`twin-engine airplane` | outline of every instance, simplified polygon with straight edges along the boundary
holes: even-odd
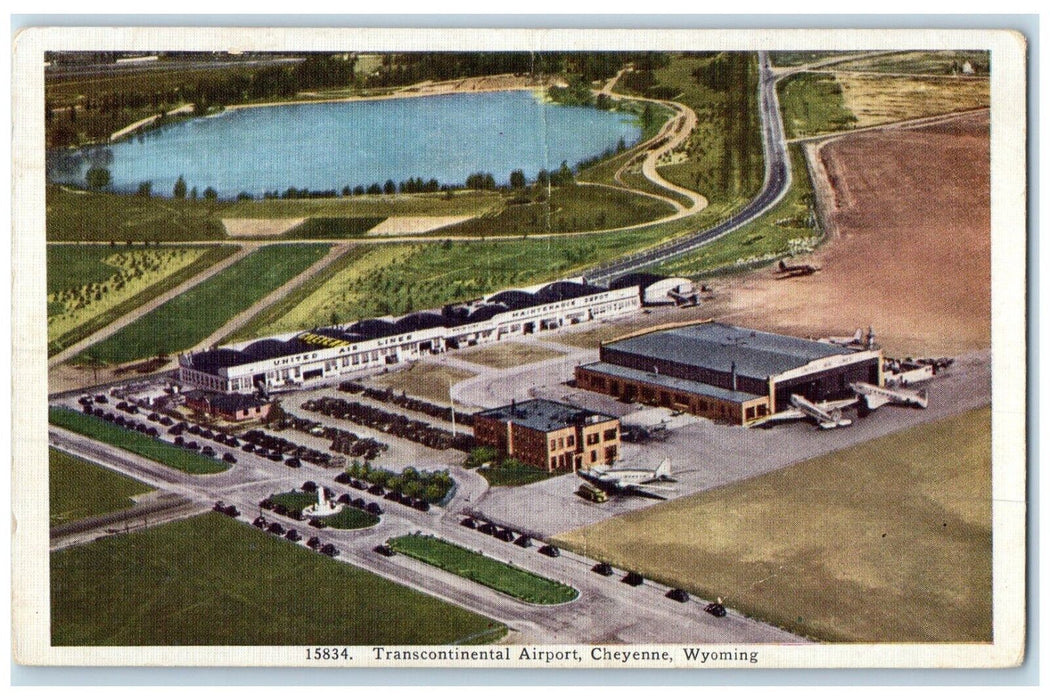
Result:
[[[863,382],[850,383],[851,389],[864,400],[866,407],[871,411],[889,403],[907,406],[912,406],[924,409],[928,407],[928,395],[926,390],[918,391],[878,386]]]
[[[624,468],[614,468],[604,469],[597,467],[576,472],[578,476],[605,492],[615,495],[634,495],[667,501],[666,497],[656,492],[674,492],[674,487],[660,485],[661,483],[676,482],[671,476],[670,458],[665,458],[655,470]]]
[[[858,402],[858,398],[847,399],[815,403],[798,394],[792,394],[790,400],[792,407],[770,415],[751,424],[752,427],[765,424],[792,420],[811,419],[822,429],[831,429],[852,425],[852,421],[841,416],[842,409],[852,406]]]

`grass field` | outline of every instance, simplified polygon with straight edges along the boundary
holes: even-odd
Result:
[[[675,164],[659,167],[660,174],[672,183],[703,194],[713,205],[751,197],[761,186],[763,167],[757,103],[757,61],[752,54],[725,54],[715,57],[684,54],[673,58],[667,66],[653,71],[658,84],[672,88],[677,94],[675,101],[689,106],[696,112],[698,119],[696,127],[686,142],[674,151],[685,159]],[[699,81],[694,75],[695,71],[702,70],[715,60],[726,61],[727,78],[723,89],[716,89]]]
[[[369,527],[378,523],[380,519],[373,514],[346,505],[336,514],[319,518],[329,527],[340,529],[359,529]],[[268,498],[276,504],[283,505],[289,509],[302,511],[306,507],[317,503],[317,497],[315,493],[296,491],[291,491],[272,495]],[[329,497],[332,495],[326,492]]]
[[[722,596],[728,605],[794,632],[827,641],[878,642],[990,642],[992,630],[990,409],[985,408],[897,433],[728,486],[617,517],[555,538],[558,544],[688,590],[708,598]]]
[[[314,217],[307,220],[283,234],[282,238],[303,239],[333,239],[354,238],[362,236],[370,229],[384,221],[386,217]]]
[[[867,71],[893,73],[907,73],[931,75],[948,75],[961,72],[964,64],[969,62],[976,76],[989,75],[990,56],[988,51],[915,51],[884,56],[867,58],[840,64],[835,67],[844,70]]]
[[[477,375],[462,369],[434,363],[417,363],[405,369],[370,377],[367,382],[383,388],[390,388],[398,392],[405,391],[408,395],[430,400],[442,404],[449,404],[449,386]]]
[[[329,246],[317,245],[279,245],[263,247],[188,291],[171,300],[92,347],[87,353],[109,363],[118,363],[170,353],[189,348],[221,327],[227,320],[291,279],[325,255]]]
[[[65,408],[49,407],[49,422],[52,424],[133,453],[190,474],[207,474],[224,472],[231,466],[223,462],[148,436],[141,433],[123,428],[91,415],[80,413]]]
[[[845,108],[857,117],[856,127],[862,127],[985,107],[990,104],[990,85],[988,79],[968,79],[952,77],[905,77],[838,73],[835,78],[842,85]]]
[[[830,51],[773,51],[770,55],[773,65],[780,67],[793,67],[815,62],[830,58],[842,52]]]
[[[46,189],[46,236],[48,241],[93,241],[97,242],[218,240],[226,237],[220,214],[226,205],[216,202],[139,197],[101,192],[75,191],[49,184]]]
[[[800,146],[792,144],[789,148],[792,171],[792,185],[785,197],[772,209],[754,221],[724,236],[716,245],[707,246],[657,267],[657,271],[664,274],[696,277],[701,275],[763,265],[785,256],[812,251],[821,240],[816,216],[813,210],[814,195],[805,157]]]
[[[503,636],[507,628],[493,621],[216,514],[210,514],[62,550],[51,555],[52,642],[55,646],[280,645],[450,644],[459,641],[478,643],[495,641]]]
[[[674,213],[674,209],[668,204],[650,197],[599,186],[570,185],[552,189],[549,200],[544,196],[545,192],[531,188],[524,196],[531,202],[511,205],[509,198],[502,210],[434,231],[432,235],[508,235],[612,229],[652,221]]]
[[[56,353],[220,261],[235,251],[233,246],[199,248],[171,248],[146,250],[115,249],[106,246],[48,246],[48,355]],[[97,280],[102,270],[109,270],[109,276]]]
[[[574,588],[488,557],[435,537],[419,535],[406,535],[389,541],[389,545],[396,551],[526,602],[536,604],[551,605],[569,602],[580,595]]]
[[[316,199],[277,199],[230,202],[121,195],[112,193],[75,190],[49,184],[46,189],[46,236],[48,241],[193,241],[226,239],[227,235],[222,218],[264,219],[268,218],[383,219],[392,216],[432,215],[481,215],[501,207],[501,195],[491,192],[461,192],[449,197],[442,195],[404,195],[347,197]],[[307,233],[317,232],[308,228]]]
[[[841,87],[832,75],[820,73],[799,73],[788,78],[778,84],[778,88],[786,135],[789,139],[845,130],[852,128],[857,121],[853,114],[846,108]]]
[[[478,474],[485,478],[492,487],[505,486],[521,486],[542,481],[558,474],[520,463],[512,464],[501,462],[487,468],[478,468]]]
[[[510,341],[491,345],[457,354],[462,359],[472,362],[501,369],[509,368],[555,358],[563,355],[563,353],[540,346]]]
[[[134,505],[131,497],[152,491],[152,487],[56,449],[49,449],[49,498],[50,512],[49,521],[51,527],[61,524],[125,509]]]

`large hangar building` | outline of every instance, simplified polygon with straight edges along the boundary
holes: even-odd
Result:
[[[637,285],[611,289],[591,285],[579,277],[521,289],[502,291],[475,301],[447,305],[443,308],[395,317],[366,319],[349,324],[314,329],[218,348],[182,354],[179,358],[179,379],[207,390],[230,393],[248,393],[298,388],[347,376],[363,375],[394,365],[450,350],[635,312],[642,306],[642,292]]]
[[[577,367],[575,376],[578,387],[610,395],[625,401],[657,405],[743,425],[788,407],[792,394],[799,394],[814,402],[853,396],[849,383],[860,381],[882,385],[882,351],[877,349],[855,350],[828,343],[748,329],[715,322],[710,322],[647,332],[601,345],[599,362]]]

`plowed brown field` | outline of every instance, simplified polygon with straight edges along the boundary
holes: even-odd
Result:
[[[743,325],[810,336],[850,334],[856,327],[872,325],[888,355],[943,355],[990,346],[990,160],[988,112],[981,112],[914,129],[889,128],[841,137],[825,144],[817,153],[827,173],[824,183],[818,173],[816,185],[829,231],[829,241],[809,258],[822,269],[812,276],[777,281],[769,268],[725,283],[726,295],[709,308],[714,317]]]

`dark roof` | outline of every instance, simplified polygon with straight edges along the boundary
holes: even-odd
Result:
[[[442,316],[431,312],[419,312],[404,316],[394,324],[394,332],[399,333],[418,331],[426,329],[444,326],[447,322]]]
[[[352,333],[358,334],[368,339],[373,339],[385,337],[394,333],[394,324],[388,321],[377,319],[367,319],[356,322],[346,330]]]
[[[534,294],[519,290],[508,290],[497,293],[486,300],[490,303],[497,303],[505,305],[509,309],[517,309],[526,308],[538,304]]]
[[[718,399],[740,403],[761,397],[751,393],[732,390],[704,383],[651,372],[646,372],[605,362],[597,362],[581,366],[584,369],[598,372],[608,376],[630,381],[637,381],[659,386],[676,391],[683,391]]]
[[[500,304],[487,304],[473,310],[467,318],[462,321],[464,325],[488,320],[496,315],[508,311],[507,307]]]
[[[817,359],[838,355],[850,354],[854,351],[842,347],[794,337],[758,331],[712,322],[653,332],[606,344],[605,347],[634,354],[722,372],[730,372],[734,364],[739,375],[761,379],[803,366]]]
[[[667,278],[664,276],[646,272],[636,272],[624,275],[610,282],[609,289],[620,289],[633,286],[637,286],[644,290],[649,286]]]
[[[252,361],[249,357],[239,351],[226,348],[221,348],[197,353],[192,355],[192,365],[195,370],[214,375],[220,369],[247,363]]]
[[[268,405],[270,401],[257,398],[253,396],[242,394],[218,394],[209,398],[209,402],[214,410],[226,413],[234,413],[238,411],[245,410]]]
[[[596,286],[569,281],[559,281],[548,284],[535,293],[536,300],[540,303],[548,303],[586,296],[604,291],[603,289]]]
[[[519,403],[515,403],[481,412],[476,415],[514,424],[544,432],[560,429],[581,424],[616,420],[612,416],[544,399],[534,399]]]

